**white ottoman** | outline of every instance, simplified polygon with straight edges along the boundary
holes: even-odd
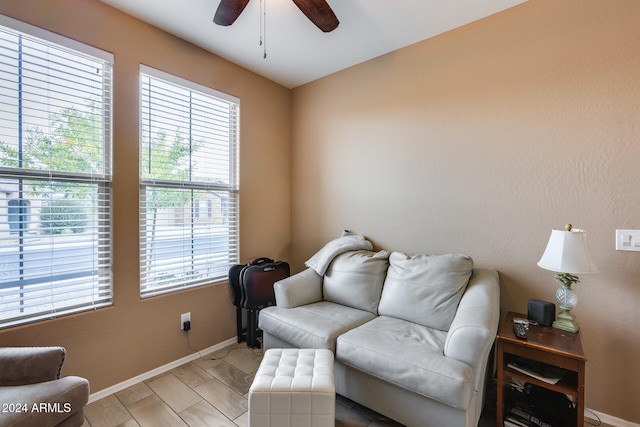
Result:
[[[320,349],[268,349],[265,354],[249,391],[249,427],[335,427],[335,417],[334,355],[330,350]]]

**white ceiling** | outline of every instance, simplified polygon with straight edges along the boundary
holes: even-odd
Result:
[[[266,46],[267,58],[263,58],[263,46],[259,45],[261,33],[261,0],[252,0],[234,24],[228,27],[217,26],[212,20],[220,0],[101,0],[101,1],[149,23],[289,88],[293,88],[354,65],[467,24],[521,3],[525,0],[327,0],[340,22],[337,29],[329,33],[324,33],[312,24],[291,0],[264,0],[266,9]]]

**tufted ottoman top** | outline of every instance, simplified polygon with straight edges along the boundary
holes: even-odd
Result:
[[[265,353],[250,389],[248,398],[249,408],[249,427],[335,427],[335,392],[333,368],[334,355],[330,350],[322,349],[269,349]]]
[[[252,391],[291,392],[306,392],[335,393],[333,370],[334,356],[330,350],[322,349],[268,349],[264,356],[251,387]]]

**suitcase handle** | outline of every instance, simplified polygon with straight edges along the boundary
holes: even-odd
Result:
[[[272,263],[275,261],[274,260],[267,257],[259,257],[249,262],[248,265],[258,265],[266,263]]]

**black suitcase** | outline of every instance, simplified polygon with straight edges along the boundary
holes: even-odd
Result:
[[[232,303],[236,308],[237,341],[239,343],[246,340],[246,329],[243,325],[243,319],[242,292],[240,282],[240,277],[242,269],[247,265],[243,264],[238,264],[232,266],[229,270],[229,276],[228,280],[231,294]]]
[[[273,286],[275,282],[290,276],[289,263],[282,261],[274,261],[269,258],[264,257],[256,259],[245,265],[233,265],[229,271],[229,281],[233,303],[236,307],[236,315],[238,343],[246,339],[247,345],[253,348],[260,348],[259,338],[261,334],[257,326],[258,322],[258,312],[264,307],[275,304],[275,296]],[[247,324],[245,329],[242,324],[242,309],[246,310]]]

